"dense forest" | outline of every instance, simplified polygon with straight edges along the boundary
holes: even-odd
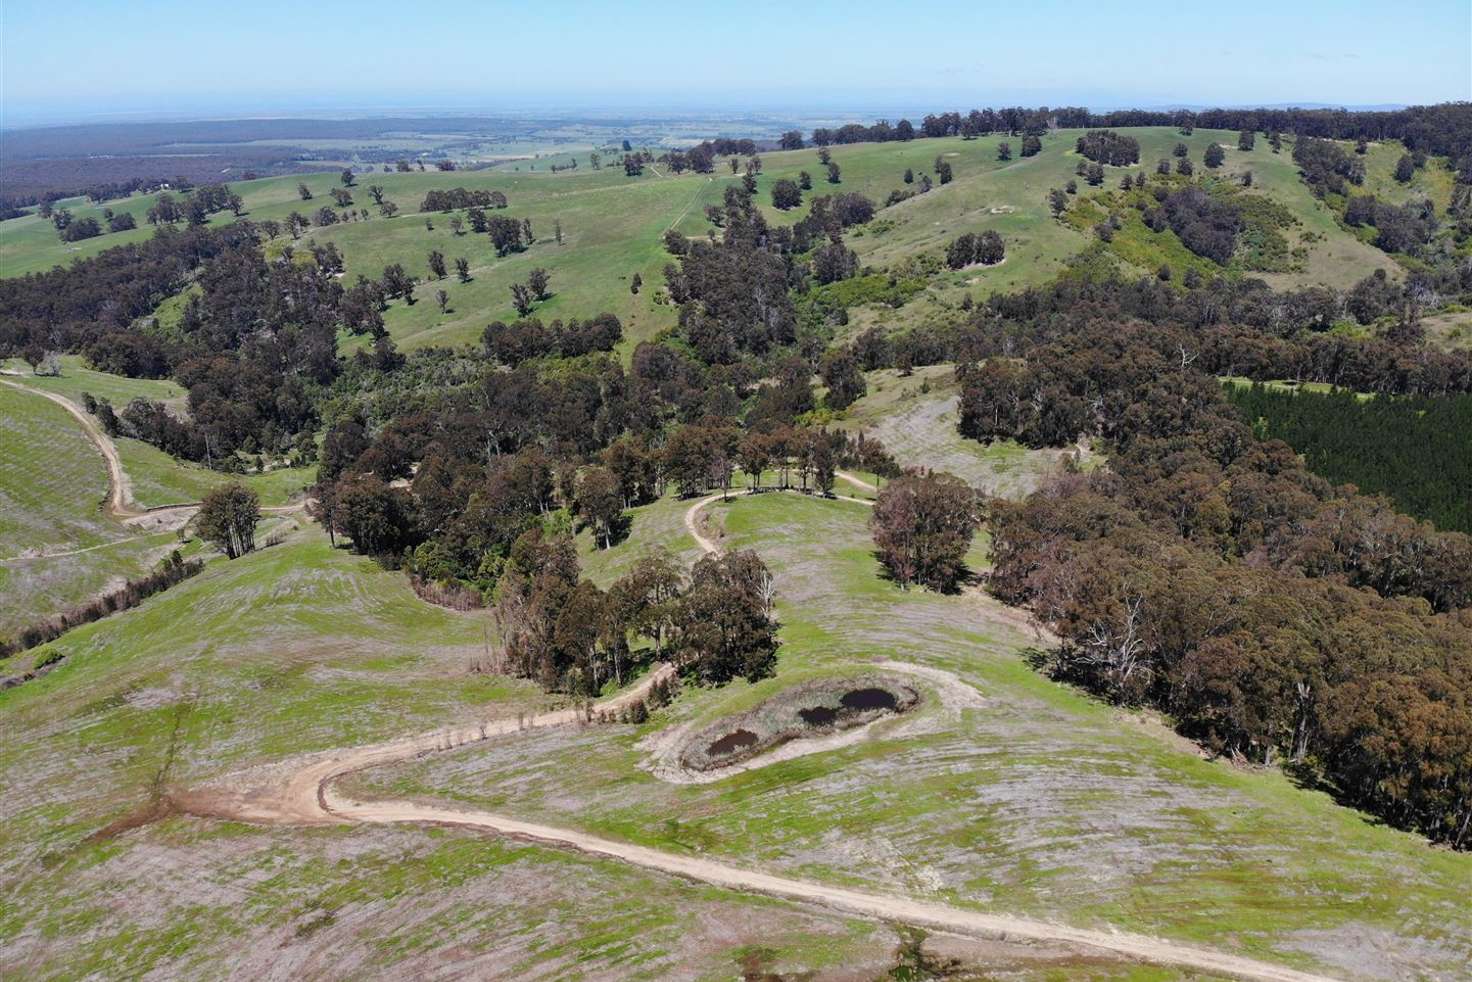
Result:
[[[1472,533],[1472,396],[1379,396],[1364,400],[1352,391],[1287,390],[1256,384],[1249,386],[1227,385],[1227,394],[1260,436],[1282,439],[1303,456],[1310,470],[1336,483],[1352,483],[1365,493],[1388,495],[1401,510],[1445,529]]]

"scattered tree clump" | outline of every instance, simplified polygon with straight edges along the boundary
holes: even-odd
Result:
[[[918,584],[944,593],[954,590],[966,571],[964,560],[981,517],[976,492],[962,480],[948,473],[910,473],[894,480],[882,489],[873,509],[870,524],[880,559],[893,579],[904,586]]]
[[[471,190],[461,187],[446,190],[434,189],[427,192],[419,207],[419,212],[445,212],[475,208],[489,208],[502,209],[508,207],[508,200],[505,194],[498,190],[475,189]],[[381,188],[380,195],[375,195],[375,200],[381,204]]]
[[[947,247],[946,262],[951,269],[960,269],[973,264],[994,265],[1002,261],[1005,256],[1005,246],[1000,234],[993,230],[986,230],[980,233],[966,233],[956,239]]]
[[[773,184],[771,191],[771,199],[773,206],[781,210],[789,210],[801,204],[802,194],[797,183],[789,179],[780,179]]]
[[[1222,265],[1229,263],[1237,247],[1237,235],[1243,226],[1242,214],[1235,204],[1228,200],[1208,194],[1198,187],[1188,187],[1170,192],[1161,187],[1155,192],[1160,206],[1146,210],[1142,219],[1148,227],[1158,232],[1170,227],[1191,252]]]
[[[211,490],[205,496],[194,520],[199,536],[220,548],[229,559],[234,559],[253,551],[255,547],[255,528],[260,518],[259,498],[254,491],[237,482],[231,482]]]

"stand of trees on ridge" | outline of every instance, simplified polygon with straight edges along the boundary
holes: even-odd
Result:
[[[883,120],[871,125],[853,123],[835,128],[815,128],[810,141],[820,147],[861,142],[883,142],[959,136],[971,138],[995,134],[1041,136],[1055,128],[1100,130],[1145,126],[1172,126],[1187,131],[1195,127],[1273,134],[1287,134],[1324,140],[1400,140],[1413,152],[1451,157],[1457,170],[1472,174],[1472,103],[1458,102],[1383,111],[1356,111],[1321,109],[1120,110],[1097,114],[1081,107],[974,109],[964,113],[955,111],[927,114],[918,126],[905,119],[893,125]],[[800,149],[802,135],[790,132],[781,139],[782,149]]]

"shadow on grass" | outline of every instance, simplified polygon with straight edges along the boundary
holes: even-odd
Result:
[[[1384,816],[1371,811],[1364,801],[1356,798],[1336,783],[1329,779],[1309,761],[1295,761],[1288,759],[1280,765],[1282,771],[1296,788],[1305,791],[1322,793],[1329,797],[1336,805],[1354,811],[1365,824],[1374,827],[1397,828],[1410,831],[1410,826],[1396,824]]]
[[[953,579],[937,585],[922,583],[918,581],[908,583],[901,581],[890,567],[884,560],[882,552],[876,548],[869,553],[878,566],[877,576],[883,581],[896,585],[903,591],[927,592],[944,596],[959,596],[966,587],[983,583],[982,579],[967,567],[963,566],[959,574]]]

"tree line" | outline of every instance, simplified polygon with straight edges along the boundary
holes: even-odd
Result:
[[[157,564],[156,568],[143,576],[129,580],[122,585],[49,619],[20,628],[12,638],[0,638],[0,659],[8,658],[18,653],[52,641],[72,629],[141,604],[144,600],[202,571],[205,562],[199,559],[184,560],[177,549]]]
[[[475,208],[491,208],[500,209],[508,207],[508,200],[504,192],[497,190],[476,189],[472,190],[460,187],[446,190],[432,189],[427,192],[419,207],[419,212],[445,212]]]
[[[927,114],[917,127],[905,118],[892,125],[885,119],[868,126],[857,123],[814,129],[811,140],[817,146],[864,142],[904,141],[917,138],[965,137],[972,138],[993,134],[1041,136],[1054,128],[1102,130],[1146,126],[1172,126],[1188,132],[1195,127],[1273,134],[1287,133],[1320,140],[1401,140],[1410,150],[1452,158],[1457,170],[1466,175],[1472,174],[1472,103],[1456,102],[1384,111],[1351,111],[1340,109],[1267,109],[1153,110],[1133,109],[1096,113],[1082,107],[975,109],[963,114],[955,111]],[[782,141],[783,149],[797,149],[801,135],[787,134]]]
[[[1071,443],[1081,433],[1096,434],[1109,450],[1109,471],[1062,477],[1022,503],[991,502],[994,592],[1007,602],[1028,604],[1064,641],[1047,668],[1119,701],[1156,703],[1174,714],[1183,731],[1217,750],[1267,764],[1283,757],[1321,777],[1349,801],[1456,846],[1467,845],[1472,789],[1472,539],[1399,515],[1385,500],[1361,496],[1307,470],[1284,442],[1258,439],[1172,331],[1080,310],[1066,335],[1025,348],[1023,360],[994,359],[963,367],[962,433],[981,439],[1015,435],[1019,425],[1036,427],[1034,439]]]
[[[1111,130],[1091,130],[1076,140],[1076,150],[1080,155],[1098,163],[1116,166],[1128,166],[1139,163],[1140,146],[1137,139],[1127,136],[1122,136]]]
[[[334,277],[332,254],[324,252],[311,264],[263,257],[259,230],[248,222],[216,229],[160,230],[150,241],[112,249],[65,269],[0,281],[0,350],[32,358],[37,350],[81,351],[97,368],[135,376],[172,377],[188,391],[189,420],[179,420],[159,404],[137,399],[113,418],[123,432],[149,441],[180,457],[230,467],[237,451],[283,453],[291,449],[318,424],[310,390],[332,381],[340,367],[335,348],[344,290]],[[135,328],[135,322],[193,282],[199,289],[184,306],[177,329],[169,334]]]

